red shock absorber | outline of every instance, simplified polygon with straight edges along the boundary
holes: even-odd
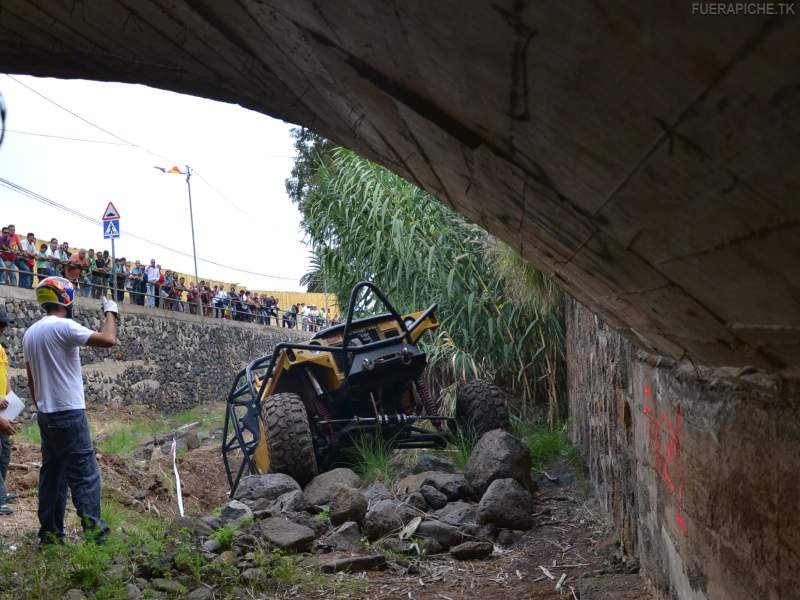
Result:
[[[321,421],[330,421],[330,413],[326,404],[325,398],[321,398],[317,397],[314,401],[316,409]],[[333,426],[328,422],[327,426],[328,432],[333,432]]]
[[[417,391],[422,401],[427,416],[439,416],[439,412],[435,403],[431,396],[426,383],[421,376],[416,381]],[[437,420],[432,423],[437,430],[442,430],[442,425],[441,421]]]

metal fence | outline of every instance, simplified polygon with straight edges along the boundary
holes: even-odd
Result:
[[[170,311],[200,315],[204,317],[224,319],[288,328],[299,328],[313,333],[336,323],[319,317],[315,319],[303,318],[302,314],[232,298],[226,294],[226,298],[208,297],[212,292],[203,293],[197,292],[197,299],[187,299],[195,293],[189,289],[147,283],[140,277],[118,273],[113,275],[116,279],[116,302],[128,303],[160,311]],[[36,283],[49,276],[64,276],[53,268],[39,269],[35,272],[0,261],[0,285],[33,289]],[[112,274],[101,271],[94,271],[71,280],[79,297],[100,299],[113,296]]]

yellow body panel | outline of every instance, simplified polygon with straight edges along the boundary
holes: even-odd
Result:
[[[337,390],[344,380],[345,374],[339,368],[332,353],[324,351],[293,350],[294,359],[290,359],[288,352],[282,352],[273,371],[274,375],[267,383],[267,388],[263,396],[265,398],[280,391],[282,377],[291,372],[292,368],[298,364],[313,365],[319,368],[314,369],[314,373],[323,389]],[[362,326],[357,326],[351,331],[354,333],[368,329],[378,329],[380,339],[387,339],[387,332],[391,331],[401,334],[402,330],[394,319],[387,317],[384,321]],[[411,334],[411,340],[415,345],[425,332],[439,327],[439,322],[432,312]],[[322,346],[341,345],[341,335],[334,335],[330,339],[322,338],[310,342]],[[416,311],[402,316],[404,321],[409,319],[416,321],[425,311]]]

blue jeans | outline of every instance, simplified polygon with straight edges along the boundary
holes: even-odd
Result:
[[[4,483],[7,474],[11,456],[11,442],[9,436],[0,435],[0,505],[6,504],[7,500],[7,490]]]
[[[2,274],[2,282],[13,286],[17,286],[17,278],[18,268],[14,260],[2,260],[4,268]]]
[[[32,289],[33,279],[32,268],[28,265],[26,261],[22,259],[18,259],[16,262],[19,272],[19,287],[23,288]]]
[[[70,410],[53,413],[38,413],[38,422],[41,434],[42,466],[40,471],[38,491],[39,504],[38,515],[40,523],[39,538],[42,543],[60,542],[65,538],[64,521],[67,498],[67,488],[71,491],[73,503],[81,520],[85,537],[103,543],[110,530],[101,517],[101,484],[90,433],[88,421],[84,410]]]

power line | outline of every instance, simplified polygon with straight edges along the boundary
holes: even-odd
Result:
[[[256,217],[250,213],[240,207],[226,196],[220,190],[214,186],[206,179],[197,170],[193,170],[193,174],[224,200],[226,201],[233,207],[243,214],[251,218],[251,219],[255,219]]]
[[[48,102],[90,126],[114,138],[121,143],[107,142],[96,140],[86,140],[78,138],[68,138],[61,136],[28,132],[16,132],[26,134],[59,139],[98,143],[103,143],[111,145],[129,146],[173,164],[187,164],[186,161],[176,161],[140,145],[123,138],[69,109],[13,76],[8,74],[5,75],[18,84]],[[205,178],[194,168],[193,173],[221,198],[241,213],[251,218],[257,218],[239,206]],[[273,158],[294,158],[275,155]]]
[[[7,76],[18,84],[50,103],[88,125],[108,135],[125,144],[138,149],[146,153],[171,162],[176,162],[171,159],[125,139],[102,127],[69,109],[11,75],[7,73]]]
[[[69,141],[110,145],[127,147],[128,145],[123,143],[103,140],[96,140],[56,135],[36,132],[6,129],[5,132],[9,133],[26,135]]]
[[[9,189],[38,202],[63,211],[91,223],[99,225],[101,221],[86,214],[59,203],[47,197],[37,193],[4,178],[0,177],[0,184]],[[297,277],[289,277],[272,275],[253,271],[232,266],[207,259],[197,257],[198,261],[246,274],[267,278],[293,281],[297,281]],[[179,250],[130,232],[126,232],[126,235],[179,255],[191,258],[192,254]]]

